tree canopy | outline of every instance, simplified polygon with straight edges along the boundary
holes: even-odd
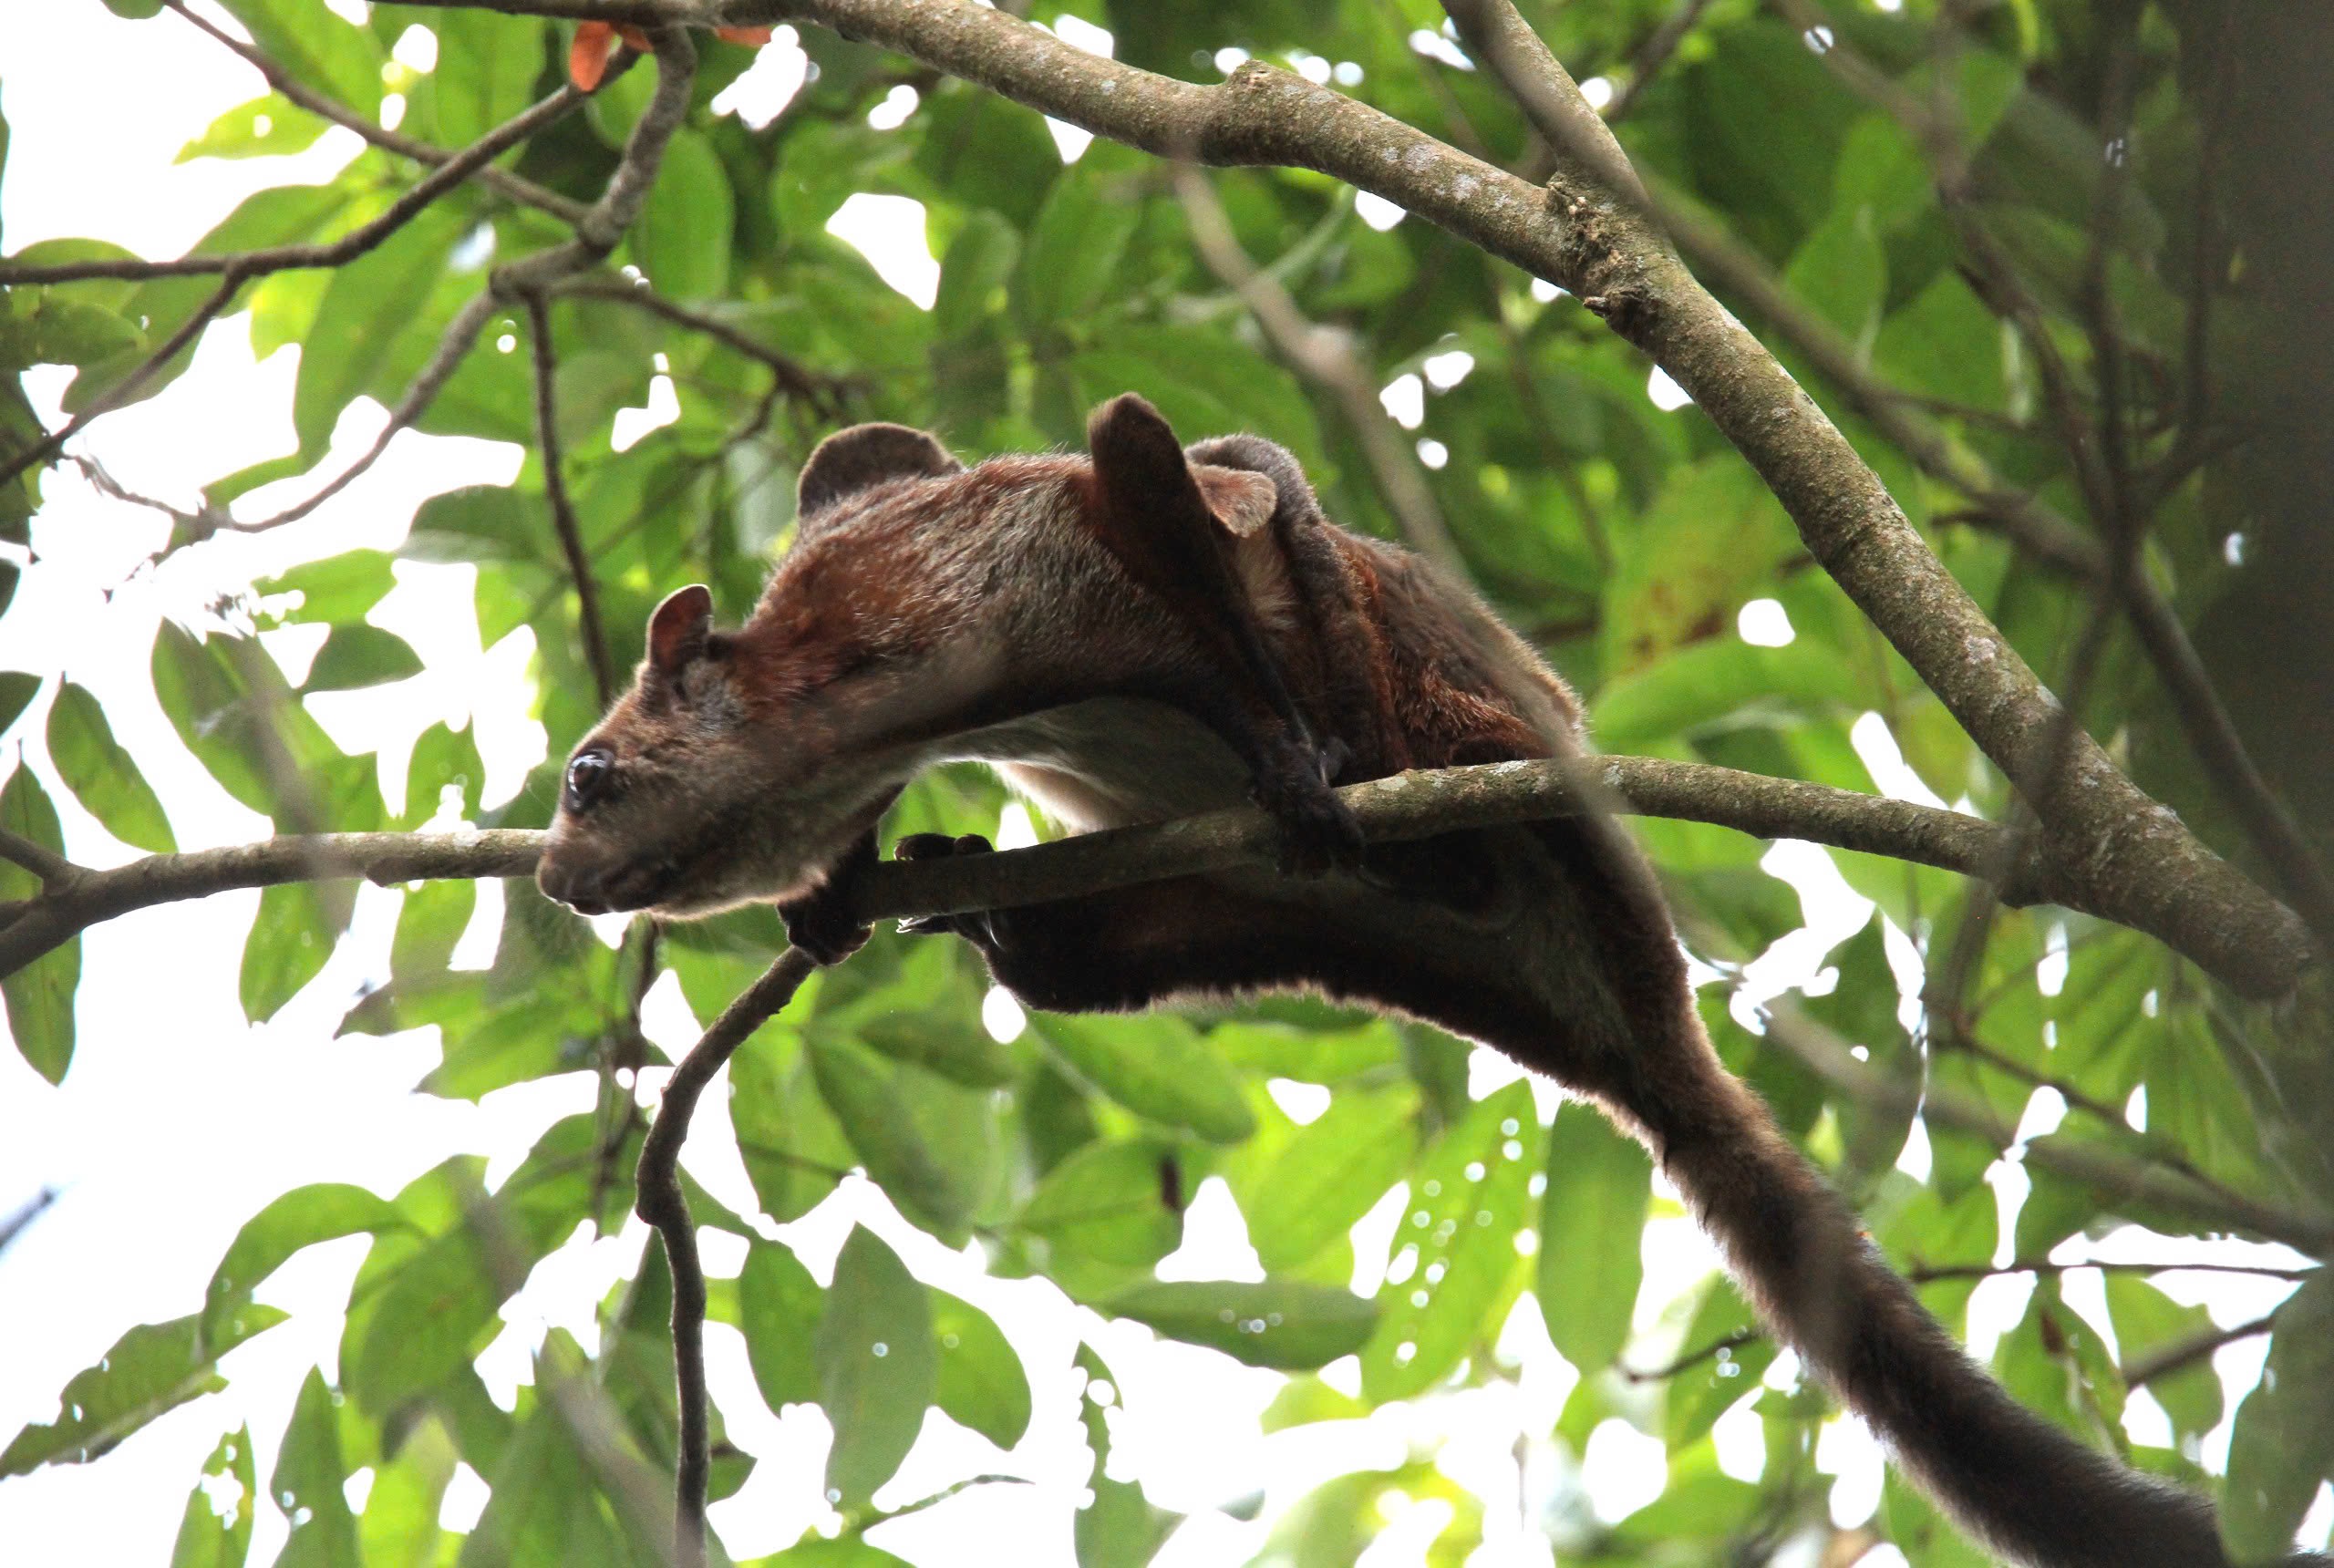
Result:
[[[465,1153],[387,1192],[337,1181],[282,1191],[249,1219],[183,1315],[133,1327],[0,1451],[0,1478],[87,1462],[226,1384],[222,1357],[284,1324],[266,1281],[305,1248],[366,1236],[337,1347],[269,1431],[227,1430],[189,1499],[173,1563],[342,1564],[668,1563],[693,1509],[760,1486],[812,1524],[773,1564],[955,1561],[909,1522],[980,1519],[981,1495],[1028,1480],[1040,1561],[1344,1563],[1383,1537],[1430,1561],[1758,1562],[1798,1540],[1844,1563],[1885,1542],[1919,1568],[1984,1560],[1898,1478],[1844,1514],[1817,1440],[1840,1419],[1719,1274],[1679,1250],[1679,1205],[1635,1143],[1458,1040],[1298,998],[1145,1017],[1018,1016],[958,944],[893,935],[814,974],[764,907],[690,923],[578,920],[526,880],[565,758],[638,660],[648,609],[693,580],[738,621],[791,528],[794,473],[821,434],[862,418],[929,427],[966,457],[1078,446],[1091,406],[1139,390],[1188,438],[1256,430],[1298,455],[1332,516],[1461,573],[1573,683],[1699,963],[1710,1032],[1957,1333],[1983,1285],[1993,1368],[2018,1398],[2141,1467],[2215,1492],[2236,1557],[2283,1551],[2334,1479],[2334,1095],[2321,953],[2334,935],[2333,536],[2322,516],[2334,376],[2334,133],[2306,108],[2334,64],[2334,31],[2290,8],[1957,0],[1253,0],[385,2],[104,0],[185,50],[232,51],[257,75],[182,160],[279,159],[347,139],[329,179],[259,188],[181,258],[140,257],[100,237],[13,242],[0,269],[0,636],[43,595],[111,590],[43,510],[69,490],[156,533],[153,568],[282,530],[298,563],[159,624],[135,704],[94,696],[67,645],[0,674],[0,987],[15,1050],[51,1086],[91,1058],[179,1047],[77,1030],[88,928],[162,903],[259,888],[235,991],[255,1026],[357,962],[365,983],[328,1006],[341,1052],[423,1032],[438,1054],[415,1092],[468,1101],[565,1077],[585,1095],[508,1171]],[[291,451],[147,495],[105,466],[107,417],[172,391],[206,333],[291,355]],[[481,645],[523,656],[529,712],[429,723],[404,750],[346,751],[324,717],[426,676],[423,655],[374,614],[400,582],[460,570]],[[1162,1507],[1139,1388],[1104,1359],[1152,1340],[1275,1379],[1260,1407],[1177,1439],[1266,1455],[1254,1491]],[[862,902],[886,915],[1161,874],[1193,853],[1258,854],[1255,821],[1227,819],[1101,868],[1040,845],[968,873],[887,869]],[[588,1334],[548,1333],[513,1398],[491,1395],[477,1361],[545,1260],[607,1235],[631,1249]],[[351,549],[348,519],[390,446],[436,436],[504,443],[514,477],[435,493],[378,547]],[[1496,781],[1452,774],[1369,810],[1432,825],[1578,810],[1581,779],[1554,768]],[[884,830],[997,833],[1007,798],[985,771],[949,768],[914,786]],[[186,762],[274,829],[253,846],[187,841]],[[493,799],[486,725],[540,727],[542,762]],[[831,1442],[779,1459],[728,1437],[773,1412]],[[1325,1432],[1407,1433],[1337,1470],[1291,1459]],[[1658,1479],[1616,1517],[1596,1450],[1619,1444]],[[2257,1310],[2207,1312],[2201,1270],[2261,1286]],[[1767,839],[1822,844],[1823,877],[1785,880]],[[1204,1225],[1229,1274],[1159,1268]],[[675,987],[706,1038],[693,1050],[650,1020]],[[903,278],[917,211],[936,274],[914,299]],[[705,1326],[752,1374],[707,1387]],[[396,903],[379,930],[356,918],[360,880]],[[482,1510],[447,1510],[460,1467],[485,1484]]]

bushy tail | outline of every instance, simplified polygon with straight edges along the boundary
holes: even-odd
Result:
[[[1662,1152],[1667,1171],[1722,1247],[1764,1319],[1890,1447],[1900,1463],[1967,1527],[2017,1562],[2044,1568],[2226,1568],[2212,1507],[2201,1497],[2134,1471],[2019,1405],[1963,1352],[1863,1235],[1846,1205],[1774,1124],[1761,1101],[1713,1063],[1703,1099],[1724,1108],[1716,1126],[1669,1128]]]
[[[1659,892],[1642,860],[1606,820],[1546,825],[1542,835],[1573,889],[1607,916],[1592,926],[1596,965],[1630,1044],[1606,1058],[1611,1069],[1576,1083],[1635,1125],[1728,1258],[1733,1274],[1771,1330],[1885,1442],[1899,1464],[1964,1526],[2013,1561],[2037,1568],[2228,1568],[2212,1505],[2203,1497],[2134,1470],[2021,1406],[1968,1357],[1885,1263],[1846,1203],[1777,1126],[1763,1102],[1721,1066],[1697,1014]],[[2334,1566],[2324,1557],[2299,1553],[2288,1563]]]

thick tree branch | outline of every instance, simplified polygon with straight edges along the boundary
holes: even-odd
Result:
[[[2105,258],[2121,208],[2123,164],[2110,163],[2103,173],[2085,281],[2104,418],[2094,421],[2038,302],[1976,209],[1960,135],[1928,107],[1843,42],[1823,52],[1824,64],[1849,89],[1900,123],[1928,160],[1944,210],[1976,271],[1985,304],[2018,329],[2034,359],[2051,416],[2092,515],[2112,543],[2112,549],[2028,493],[2000,483],[1976,455],[1959,449],[1932,426],[1889,407],[1887,395],[1834,329],[1764,278],[1754,258],[1727,256],[1723,275],[1757,295],[1757,304],[1869,420],[1925,470],[1962,490],[2028,552],[2083,576],[2117,601],[2160,677],[2192,748],[2281,892],[2293,902],[2323,948],[2334,943],[2334,883],[2292,816],[2253,760],[2175,610],[2139,568],[2146,516],[2191,463],[2206,456],[2196,426],[2184,422],[2178,449],[2146,485],[2129,475],[2121,408],[2120,344],[2105,280]],[[2188,374],[2200,376],[2208,287],[2191,303]],[[1807,0],[1770,0],[1794,26],[1812,29],[1824,18]],[[2210,181],[2212,145],[2209,123],[2197,179]],[[2183,421],[2201,418],[2200,396],[2184,407]],[[2119,118],[2129,120],[2128,83]]]
[[[1519,761],[1399,775],[1339,789],[1372,841],[1393,841],[1467,829],[1581,814],[1590,808],[1712,823],[1766,839],[1788,837],[1979,876],[2001,865],[2010,830],[1961,813],[1713,766],[1647,758],[1605,757],[1575,761]],[[0,925],[0,975],[10,973],[89,925],[135,910],[233,889],[344,876],[381,882],[532,874],[542,836],[534,830],[496,830],[449,834],[362,833],[280,838],[232,848],[149,857],[109,871],[71,870]],[[1081,835],[1029,849],[979,857],[876,866],[854,887],[853,912],[865,920],[1007,907],[1276,859],[1276,830],[1262,811],[1240,807],[1157,824]],[[2242,969],[2253,961],[2237,934],[2210,926],[2158,928],[2141,923],[2157,906],[2118,903],[2119,884],[2084,881],[2081,870],[2030,853],[2007,878],[2003,897],[2013,904],[2049,902],[2147,931],[2210,970]]]
[[[672,1326],[678,1395],[679,1431],[676,1482],[675,1558],[680,1568],[701,1568],[706,1560],[705,1515],[709,1463],[709,1432],[702,1334],[707,1309],[707,1289],[693,1223],[678,1172],[679,1157],[696,1106],[706,1087],[732,1054],[764,1021],[782,1008],[816,966],[800,950],[789,947],[753,985],[737,997],[677,1065],[664,1092],[637,1162],[635,1212],[659,1233],[673,1280]]]
[[[2309,936],[2298,920],[2207,850],[2082,738],[2063,769],[2044,772],[2055,700],[1919,537],[1874,474],[1768,352],[1687,273],[1641,213],[1611,160],[1572,160],[1545,192],[1329,89],[1253,61],[1214,87],[1178,82],[1088,54],[998,11],[952,0],[732,0],[707,22],[809,21],[893,49],[1084,129],[1156,154],[1221,165],[1294,165],[1323,171],[1375,193],[1600,307],[1607,321],[1658,361],[1758,470],[1792,517],[1812,552],[2042,813],[2045,854],[2075,862],[2160,926],[2245,928],[2251,954],[2216,967],[2248,993],[2278,993],[2310,959]],[[1567,95],[1546,117],[1556,127],[1578,120],[1584,146],[1610,135],[1526,29],[1522,31]],[[559,0],[509,0],[506,8],[551,15]]]

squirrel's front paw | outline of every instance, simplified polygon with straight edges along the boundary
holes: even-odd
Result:
[[[852,921],[846,899],[832,882],[799,899],[782,902],[776,906],[787,928],[790,942],[822,967],[837,964],[854,954],[871,936],[871,926]]]
[[[838,964],[853,954],[870,938],[871,926],[852,918],[848,891],[858,872],[874,862],[876,854],[874,836],[871,831],[857,841],[822,884],[799,898],[780,902],[776,907],[788,930],[790,942],[822,967]]]
[[[1328,781],[1344,758],[1342,747],[1332,741],[1331,749],[1295,748],[1271,774],[1258,780],[1254,794],[1258,804],[1272,817],[1280,833],[1279,870],[1285,874],[1316,877],[1333,870],[1354,872],[1360,865],[1364,844],[1360,824],[1350,808],[1335,793]]]
[[[989,853],[993,849],[988,840],[977,834],[956,836],[936,833],[920,833],[902,837],[893,846],[894,860],[904,861],[924,861]],[[986,952],[997,941],[990,915],[983,911],[964,913],[915,916],[900,919],[897,929],[904,934],[954,934],[966,938]]]

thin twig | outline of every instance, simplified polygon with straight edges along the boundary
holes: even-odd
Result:
[[[1656,1367],[1642,1369],[1620,1366],[1616,1369],[1624,1380],[1635,1384],[1667,1380],[1706,1361],[1720,1358],[1737,1348],[1763,1337],[1761,1331],[1745,1328],[1732,1332],[1700,1348],[1681,1354],[1670,1362]]]
[[[454,158],[453,151],[384,128],[377,120],[306,87],[263,51],[226,33],[178,0],[163,0],[168,8],[250,64],[279,96],[318,117],[355,132],[373,146],[434,168]],[[572,225],[587,209],[587,204],[548,189],[498,166],[490,163],[477,170],[473,177],[480,183],[519,204],[537,208]]]
[[[762,343],[710,313],[684,305],[656,292],[646,280],[629,281],[587,276],[563,283],[555,292],[563,296],[616,301],[706,335],[769,370],[784,395],[800,399],[829,416],[840,411],[842,396],[852,387],[847,380],[813,372],[780,351]]]
[[[2273,1332],[2275,1312],[2225,1328],[2216,1328],[2165,1346],[2123,1365],[2122,1375],[2127,1387],[2137,1388],[2207,1358],[2224,1346]]]
[[[1189,162],[1174,166],[1174,186],[1202,258],[1222,282],[1239,294],[1278,356],[1333,397],[1362,449],[1381,495],[1393,513],[1407,542],[1460,581],[1470,576],[1410,447],[1380,402],[1374,378],[1343,335],[1306,319],[1285,286],[1257,268],[1243,251],[1208,183]]]
[[[1709,0],[1679,0],[1632,59],[1630,78],[1604,112],[1607,124],[1616,124],[1627,118],[1709,4]]]
[[[282,271],[337,268],[375,249],[435,201],[500,155],[581,105],[585,96],[571,86],[564,86],[447,159],[405,191],[376,218],[332,242],[274,246],[253,251],[221,254],[197,253],[165,261],[103,258],[44,265],[0,263],[0,286],[51,284],[89,279],[143,281],[180,276],[221,275],[245,281]]]
[[[563,449],[557,425],[556,398],[557,364],[549,309],[541,290],[528,292],[522,298],[530,323],[537,432],[546,494],[555,531],[578,601],[578,628],[601,709],[610,707],[616,696],[615,678],[602,623],[597,588],[564,476]]]
[[[2288,1206],[2203,1183],[2152,1157],[2068,1140],[2050,1139],[2026,1143],[2021,1152],[2025,1162],[2088,1186],[2104,1196],[2190,1215],[2205,1225],[2246,1231],[2316,1255],[2334,1247],[2334,1213]],[[1930,1126],[1967,1133],[2000,1150],[2014,1146],[2017,1128],[1985,1106],[1935,1085],[1898,1079],[1857,1060],[1844,1040],[1793,1006],[1777,1006],[1769,1016],[1766,1038],[1861,1105],[1895,1115],[1920,1114]]]
[[[462,363],[501,304],[490,289],[470,299],[450,320],[428,362],[414,378],[372,443],[336,476],[299,502],[271,515],[252,521],[230,520],[217,524],[218,531],[248,533],[265,532],[305,518],[367,472],[385,453],[395,436],[415,424],[427,411]]]
[[[2020,1274],[2054,1276],[2087,1270],[2109,1274],[2153,1274],[2183,1271],[2251,1275],[2298,1281],[2319,1271],[2314,1268],[2287,1268],[2269,1265],[2162,1261],[2125,1261],[2085,1260],[2065,1263],[2028,1259],[1999,1265],[1982,1264],[1906,1267],[1903,1272],[1905,1278],[1915,1284],[1985,1278]]]
[[[672,1326],[678,1392],[679,1430],[676,1480],[675,1557],[680,1568],[700,1568],[706,1560],[705,1517],[709,1464],[709,1425],[702,1336],[707,1308],[707,1289],[694,1228],[679,1174],[679,1156],[695,1108],[706,1087],[732,1054],[762,1023],[783,1007],[817,965],[799,949],[789,947],[755,983],[735,999],[675,1068],[645,1139],[636,1171],[636,1212],[660,1236],[673,1281]]]
[[[0,459],[0,484],[5,484],[33,466],[46,462],[92,421],[135,397],[160,370],[186,348],[233,298],[243,280],[240,273],[231,271],[215,289],[165,342],[116,385],[99,396],[60,428],[31,444],[23,451]]]

